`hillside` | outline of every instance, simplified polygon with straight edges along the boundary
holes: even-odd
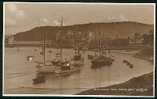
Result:
[[[153,73],[147,73],[149,74],[145,74],[141,76],[133,78],[123,83],[115,85],[112,85],[108,87],[99,87],[101,88],[87,90],[77,94],[82,95],[126,95],[141,96],[152,96],[153,94]]]
[[[104,37],[106,38],[111,37],[118,37],[116,36],[123,38],[127,38],[125,37],[131,36],[135,33],[146,33],[152,29],[153,29],[153,25],[144,24],[135,22],[114,22],[110,23],[96,23],[82,24],[67,26],[60,27],[56,26],[47,26],[37,27],[32,29],[28,31],[17,33],[16,32],[15,39],[16,40],[21,41],[19,40],[30,41],[37,41],[42,40],[43,33],[47,34],[46,35],[46,39],[51,40],[55,40],[56,34],[62,31],[63,34],[77,33],[81,32],[83,37],[88,37],[89,32],[93,33],[91,34],[97,33],[97,34],[101,32],[102,33],[104,33]],[[66,39],[71,39],[67,37]]]

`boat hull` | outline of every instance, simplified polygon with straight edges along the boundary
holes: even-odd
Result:
[[[33,84],[38,84],[43,83],[47,80],[45,80],[45,75],[40,74],[38,73],[36,78],[33,79]]]
[[[92,63],[91,68],[99,68],[105,66],[111,66],[114,60],[112,58],[108,57],[104,57],[100,56],[102,57],[98,57],[92,60],[91,63]]]

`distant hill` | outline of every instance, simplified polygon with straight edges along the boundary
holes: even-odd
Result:
[[[81,32],[82,37],[88,37],[90,32],[94,35],[95,32],[98,37],[98,33],[104,33],[104,35],[102,35],[106,38],[111,37],[117,37],[117,36],[121,38],[125,38],[129,36],[131,36],[135,33],[142,33],[140,34],[146,33],[153,29],[155,27],[152,25],[146,24],[134,22],[114,22],[110,23],[94,23],[82,24],[67,26],[60,27],[58,26],[48,26],[36,27],[28,31],[21,32],[14,34],[15,40],[20,41],[38,41],[42,40],[43,36],[43,33],[47,34],[46,35],[46,39],[51,40],[55,40],[56,34],[60,32],[62,32],[62,35],[66,36],[67,34],[74,33],[78,34],[77,33]],[[67,38],[68,40],[68,37]]]

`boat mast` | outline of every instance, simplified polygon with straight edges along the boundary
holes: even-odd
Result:
[[[99,55],[101,55],[101,37],[100,39],[101,33],[99,31],[99,39],[98,37],[99,41]]]
[[[45,53],[46,55],[45,51],[45,47],[46,49],[45,44],[45,33],[43,33],[43,49],[42,47],[43,53],[42,51],[43,55],[43,60],[44,66],[46,61]]]
[[[98,38],[97,36],[98,42],[98,51],[99,57],[102,53],[101,52],[101,33],[102,32],[98,31],[98,25],[96,29],[96,30],[98,34]]]
[[[81,40],[80,35],[81,37],[80,33],[82,32],[79,32],[79,36],[77,40],[77,55],[81,54],[80,53],[80,51],[81,47],[80,49],[81,46],[80,45],[81,41],[80,38]]]
[[[97,48],[96,44],[97,46],[96,41],[96,31],[94,34],[94,45],[95,43],[94,47],[95,57],[97,53],[96,52]]]
[[[62,40],[61,38],[60,47],[60,55],[61,61],[63,57],[62,54]],[[63,17],[61,17],[61,29],[63,26]],[[61,32],[62,33],[62,29]],[[64,35],[60,35],[62,36]]]

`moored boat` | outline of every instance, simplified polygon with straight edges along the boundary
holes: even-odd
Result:
[[[68,59],[63,60],[62,52],[63,52],[62,46],[61,46],[63,42],[60,42],[63,40],[58,37],[60,36],[56,37],[58,42],[58,50],[56,51],[60,51],[56,53],[56,58],[48,63],[45,58],[46,58],[45,55],[45,39],[44,37],[44,41],[43,45],[44,44],[42,48],[42,54],[41,54],[43,57],[43,64],[42,62],[38,62],[37,67],[36,65],[37,69],[37,76],[34,80],[33,78],[33,82],[34,84],[41,83],[43,82],[41,78],[40,79],[40,75],[44,75],[44,77],[48,74],[50,74],[55,77],[66,76],[67,76],[80,71],[80,68],[75,65],[80,65],[80,60],[83,61],[80,59],[83,59],[79,56],[77,56],[77,59],[75,55],[74,57],[75,57],[73,60],[66,60]],[[61,23],[61,27],[62,25],[64,23]],[[45,38],[45,33],[44,36]]]
[[[112,58],[101,55],[102,56],[98,56],[94,58],[91,62],[92,64],[91,68],[98,68],[104,66],[108,66],[112,65],[113,59]]]
[[[47,80],[45,80],[45,76],[41,74],[37,74],[37,77],[33,79],[33,84],[38,84],[43,83]]]
[[[128,61],[127,60],[123,60],[123,63],[127,63],[125,64],[131,68],[133,68],[133,64],[132,64]]]
[[[107,51],[102,44],[102,38],[99,38],[98,51],[98,53],[96,49],[95,51],[95,56],[92,57],[91,62],[92,66],[91,64],[91,68],[95,68],[93,69],[98,68],[105,66],[111,66],[114,60],[114,59],[109,56],[109,54],[107,57],[107,52],[105,51]],[[108,51],[108,55],[109,53],[111,51]]]
[[[88,55],[88,59],[91,60],[95,57],[92,55]]]
[[[79,55],[74,55],[73,59],[71,60],[71,64],[76,67],[79,67],[84,65],[84,60],[82,56],[80,55],[82,54],[77,54]]]

